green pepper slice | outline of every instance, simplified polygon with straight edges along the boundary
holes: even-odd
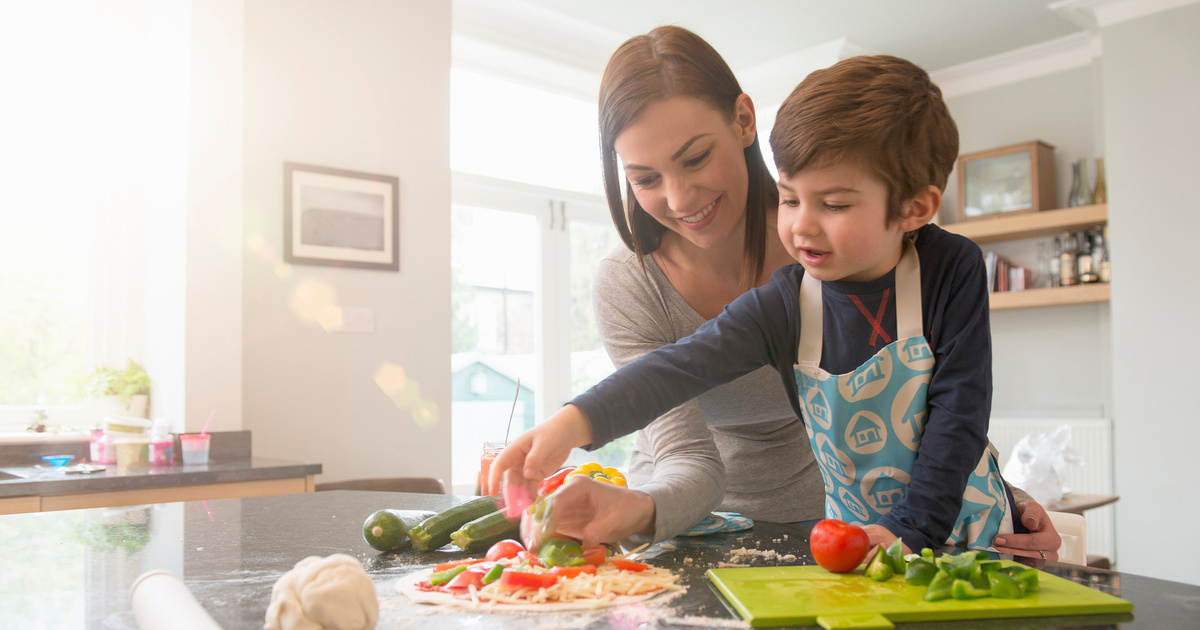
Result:
[[[433,573],[430,577],[430,584],[437,585],[447,583],[456,576],[467,569],[469,565],[459,565],[443,571]]]
[[[975,565],[976,557],[974,553],[964,553],[952,556],[948,564],[947,571],[953,578],[965,580],[969,579]]]
[[[903,556],[901,539],[897,537],[888,547],[886,551],[888,561],[895,575],[902,575],[906,572],[907,564]]]
[[[923,600],[929,602],[938,601],[952,597],[952,588],[954,580],[947,572],[938,571],[933,578],[926,590]]]
[[[486,573],[482,579],[482,583],[486,585],[499,579],[504,571],[505,565],[497,564]]]
[[[544,542],[539,549],[537,557],[546,567],[567,566],[578,566],[584,564],[583,552],[579,543],[573,540],[558,538],[553,538]]]
[[[1022,597],[1024,593],[1024,587],[1012,577],[1004,573],[996,571],[986,573],[990,586],[990,593],[993,598],[1010,599],[1016,599]]]
[[[929,585],[938,571],[936,565],[927,559],[920,557],[908,562],[904,575],[904,579],[907,584],[919,586],[924,585]]]
[[[990,588],[977,588],[969,580],[955,579],[952,584],[951,593],[953,598],[961,600],[974,599],[988,597],[991,593]]]
[[[864,573],[865,577],[881,582],[889,580],[895,573],[887,554],[882,546],[878,546],[868,563]]]

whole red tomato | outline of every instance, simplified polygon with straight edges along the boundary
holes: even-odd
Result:
[[[486,553],[485,560],[490,561],[496,561],[504,559],[517,557],[518,553],[525,550],[524,546],[515,540],[507,539],[496,542]]]
[[[832,519],[820,520],[813,528],[810,537],[810,547],[814,558],[820,566],[831,572],[844,573],[854,570],[862,563],[869,550],[869,537],[863,528]]]

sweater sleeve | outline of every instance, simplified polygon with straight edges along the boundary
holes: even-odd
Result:
[[[878,520],[880,524],[903,539],[910,549],[939,548],[951,533],[961,509],[965,486],[988,444],[987,434],[991,400],[991,354],[988,293],[986,287],[984,263],[977,246],[970,245],[935,266],[933,282],[922,281],[926,336],[934,350],[936,361],[928,391],[928,416],[907,492],[897,506]],[[922,250],[923,270],[926,261]]]
[[[720,455],[697,402],[693,400],[685,403],[654,420],[643,431],[653,462],[653,473],[650,479],[634,488],[649,495],[655,503],[654,531],[650,540],[638,535],[632,542],[636,544],[659,541],[672,537],[703,519],[721,504],[726,488],[725,470]],[[616,367],[621,367],[648,352],[674,341],[668,307],[655,295],[642,271],[610,259],[601,262],[592,288],[598,328],[608,354]]]

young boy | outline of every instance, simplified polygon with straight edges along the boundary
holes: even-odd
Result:
[[[514,442],[493,464],[492,488],[506,469],[539,480],[564,460],[572,446],[596,447],[643,427],[663,413],[705,391],[767,364],[775,367],[783,379],[796,415],[803,420],[824,479],[827,516],[865,526],[873,543],[887,544],[899,536],[908,551],[947,544],[988,549],[995,535],[1013,532],[1011,499],[986,446],[992,387],[988,299],[983,258],[974,243],[930,225],[958,152],[958,133],[938,89],[918,66],[891,56],[854,57],[808,75],[781,106],[770,138],[779,174],[780,205],[776,222],[781,240],[798,264],[777,270],[768,284],[744,294],[692,336],[648,354],[622,368]]]

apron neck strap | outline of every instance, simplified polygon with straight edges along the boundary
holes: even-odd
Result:
[[[923,336],[923,313],[921,300],[920,263],[913,244],[906,239],[902,256],[895,270],[897,317],[897,332],[900,339]],[[823,310],[822,282],[805,273],[801,280],[799,295],[801,326],[797,356],[799,365],[806,367],[819,367],[823,348]]]

